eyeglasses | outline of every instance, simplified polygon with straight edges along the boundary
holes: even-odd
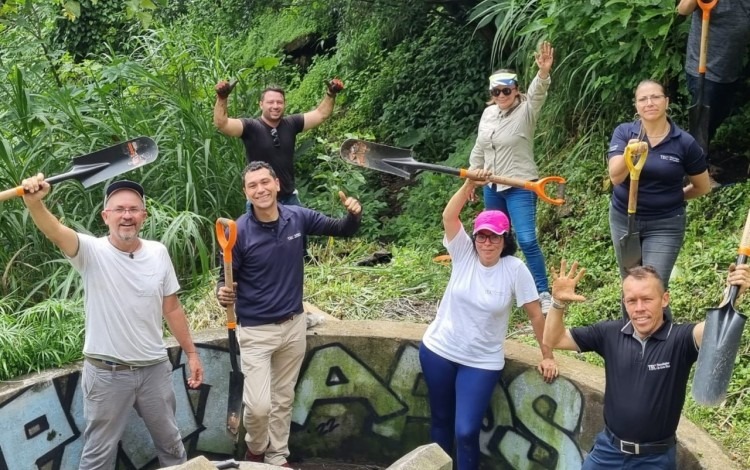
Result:
[[[663,94],[659,95],[651,95],[638,98],[636,101],[639,104],[645,104],[649,102],[655,103],[661,100],[667,96]]]
[[[492,88],[494,89],[490,90],[491,95],[497,97],[501,95],[509,96],[513,91],[515,89],[511,88]]]
[[[273,144],[276,148],[280,147],[280,141],[278,136],[278,132],[276,128],[271,128],[270,131],[271,136],[273,140]]]
[[[489,240],[491,244],[499,244],[503,238],[503,235],[492,234],[488,235],[486,234],[480,233],[474,236],[476,243],[484,243]]]
[[[141,208],[126,208],[116,207],[118,208],[110,209],[105,209],[105,211],[114,213],[118,215],[123,215],[127,213],[129,213],[133,215],[137,215],[145,210]]]

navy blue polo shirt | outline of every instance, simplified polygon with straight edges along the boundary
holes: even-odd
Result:
[[[692,365],[697,360],[698,349],[693,338],[694,324],[675,324],[666,320],[663,326],[644,341],[634,336],[634,329],[629,320],[599,322],[590,326],[570,329],[570,334],[581,352],[594,351],[604,358],[606,379],[604,403],[604,421],[611,431],[621,439],[641,443],[658,441],[674,436],[685,399],[687,383]]]
[[[636,217],[643,220],[653,220],[676,215],[682,212],[686,203],[683,190],[684,176],[694,176],[702,173],[708,169],[707,160],[702,149],[692,136],[669,120],[671,131],[656,147],[649,146],[648,157],[640,175]],[[614,131],[608,152],[608,158],[619,155],[623,155],[629,140],[638,138],[641,131],[641,121],[620,124]],[[627,214],[630,179],[629,175],[623,182],[614,187],[611,202],[614,209],[623,214]],[[648,143],[644,135],[643,140]]]
[[[316,211],[304,207],[278,204],[279,219],[272,223],[264,223],[257,220],[251,211],[242,215],[237,221],[237,240],[233,249],[233,279],[237,284],[237,294],[235,309],[239,325],[244,326],[254,326],[272,323],[292,313],[302,312],[305,244],[304,237],[308,235],[353,236],[359,228],[361,217],[349,214],[341,219],[330,218]],[[222,265],[219,278],[219,286],[224,285],[224,273]]]

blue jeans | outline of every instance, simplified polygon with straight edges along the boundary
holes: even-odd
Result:
[[[453,455],[454,439],[456,444],[456,460],[458,470],[474,470],[478,468],[480,455],[479,436],[484,416],[489,404],[492,394],[502,375],[502,370],[485,370],[462,365],[445,359],[431,351],[422,344],[419,351],[420,364],[427,387],[431,412],[431,440],[436,443],[449,455]]]
[[[519,245],[523,253],[530,271],[534,279],[538,293],[549,292],[549,287],[544,257],[538,242],[536,232],[536,212],[537,196],[533,191],[517,188],[512,188],[499,192],[495,190],[495,185],[491,184],[484,187],[484,200],[485,208],[491,210],[500,210],[508,215]]]
[[[596,437],[594,446],[584,461],[582,470],[600,470],[604,469],[621,470],[676,470],[676,445],[666,452],[661,454],[635,455],[622,453],[614,444],[611,438],[602,430]]]
[[[636,231],[640,233],[642,259],[641,266],[652,265],[662,278],[665,289],[668,289],[670,276],[683,243],[686,227],[686,217],[684,210],[674,216],[655,220],[641,220],[636,218]],[[616,210],[610,205],[609,218],[611,236],[620,272],[621,278],[625,277],[626,272],[622,264],[621,255],[620,239],[627,234],[627,224],[628,216]],[[671,311],[668,306],[665,310],[665,316],[671,320]],[[623,315],[627,320],[627,314],[623,306]]]

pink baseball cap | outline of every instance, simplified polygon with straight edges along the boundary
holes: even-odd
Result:
[[[473,234],[475,234],[482,230],[488,230],[498,235],[501,235],[509,231],[510,225],[509,219],[504,212],[497,210],[485,210],[478,215],[475,220]]]

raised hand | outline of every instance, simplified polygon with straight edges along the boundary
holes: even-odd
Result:
[[[535,52],[535,58],[539,71],[541,78],[547,78],[552,67],[554,59],[554,49],[550,43],[545,41],[540,44],[539,51]]]
[[[339,191],[338,195],[342,204],[345,206],[348,212],[354,215],[359,215],[361,212],[361,206],[358,200],[352,197],[347,197],[343,191]]]
[[[586,300],[585,297],[575,292],[575,288],[580,280],[586,272],[585,268],[579,268],[577,261],[573,263],[569,271],[567,268],[567,262],[563,259],[561,262],[559,273],[553,268],[551,268],[553,276],[552,291],[552,297],[556,300],[566,303],[573,302],[581,302]]]
[[[334,96],[344,89],[344,83],[338,78],[333,78],[326,83],[327,88],[327,92],[330,96]]]
[[[237,80],[230,83],[225,80],[223,80],[216,83],[215,90],[219,98],[226,99],[229,95],[237,84]]]
[[[26,202],[33,201],[37,201],[42,199],[50,192],[51,188],[50,184],[45,181],[43,173],[38,173],[38,174],[25,179],[22,181],[21,185],[24,189],[25,193],[23,197]]]

